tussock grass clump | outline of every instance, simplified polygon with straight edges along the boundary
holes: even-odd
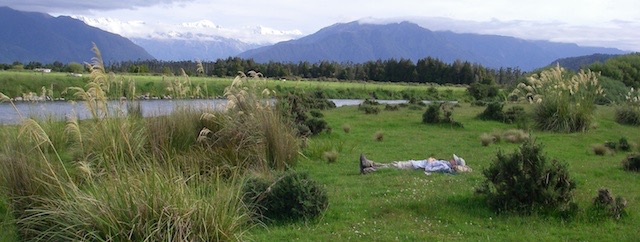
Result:
[[[59,198],[44,198],[45,204],[28,211],[28,215],[18,223],[28,229],[35,239],[51,241],[68,240],[124,241],[131,240],[140,241],[151,240],[158,241],[177,240],[200,241],[243,240],[250,218],[242,201],[241,182],[234,181],[226,182],[221,180],[208,184],[199,183],[197,177],[191,181],[177,172],[161,168],[138,167],[133,169],[123,170],[115,177],[96,181],[83,190],[74,189]]]
[[[348,124],[344,124],[343,123],[342,128],[344,132],[345,133],[349,133],[351,129],[351,126]]]
[[[510,129],[506,131],[505,131],[502,136],[507,142],[514,143],[522,143],[530,139],[529,133],[523,130],[519,129]]]
[[[482,133],[484,134],[481,134],[480,138],[482,146],[488,146],[493,143],[496,142],[495,136],[491,135],[487,133]]]
[[[338,157],[338,152],[334,150],[330,150],[332,151],[327,151],[323,153],[323,156],[325,160],[327,160],[328,163],[335,163],[337,161]]]
[[[599,84],[598,80],[599,74],[588,70],[586,72],[582,70],[575,75],[558,66],[543,71],[539,74],[535,74],[529,77],[525,83],[520,83],[509,96],[516,97],[520,100],[529,102],[534,104],[533,118],[535,121],[535,126],[541,130],[568,133],[586,131],[590,126],[593,120],[594,111],[596,107],[595,103],[596,99],[602,95],[603,91]]]
[[[378,142],[383,141],[384,137],[384,133],[381,131],[376,131],[373,136],[373,140]]]
[[[612,154],[613,152],[610,148],[603,144],[596,144],[592,145],[592,150],[595,155],[603,156],[606,155]]]

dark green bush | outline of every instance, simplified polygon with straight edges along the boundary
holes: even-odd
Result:
[[[428,123],[432,124],[436,123],[440,123],[442,119],[441,117],[441,113],[440,108],[441,110],[442,103],[437,103],[433,102],[435,103],[430,104],[427,109],[423,116],[422,122],[424,123]]]
[[[308,127],[311,132],[312,135],[315,135],[321,133],[321,132],[326,130],[329,128],[327,123],[324,119],[320,118],[313,117],[307,120],[306,120],[304,124]]]
[[[621,137],[619,141],[618,148],[623,151],[629,151],[631,148],[631,146],[628,141],[625,137]]]
[[[487,104],[486,108],[483,112],[478,115],[478,119],[479,118],[483,120],[493,120],[503,122],[505,121],[505,115],[502,110],[504,105],[504,103],[498,102],[492,102]]]
[[[640,171],[640,154],[638,153],[628,155],[624,160],[623,158],[622,164],[624,169],[630,171]]]
[[[390,104],[386,104],[385,107],[385,109],[383,110],[388,111],[395,111],[399,110],[399,106],[397,105]]]
[[[614,199],[609,189],[605,188],[598,189],[598,195],[593,199],[592,210],[595,214],[593,214],[597,217],[611,217],[615,219],[619,219],[627,214],[625,210],[627,202],[623,197],[619,196]]]
[[[617,148],[617,143],[615,142],[610,141],[606,141],[604,144],[604,146],[612,150],[613,151],[615,151]]]
[[[492,78],[487,77],[480,81],[476,81],[468,86],[467,91],[475,100],[494,100],[498,96],[500,88],[499,87]]]
[[[497,159],[487,168],[482,172],[486,179],[477,189],[478,193],[486,196],[487,203],[497,212],[505,212],[510,211],[528,214],[534,212],[552,212],[569,213],[575,211],[576,205],[572,202],[573,192],[575,188],[575,181],[570,178],[567,167],[554,159],[548,164],[547,159],[543,154],[541,146],[536,144],[532,141],[527,141],[514,153],[506,155],[501,152],[497,152]]]
[[[427,105],[420,99],[413,97],[409,99],[407,103],[411,105],[414,105],[423,106],[423,107]]]
[[[359,106],[359,110],[361,110],[365,112],[365,114],[377,114],[380,112],[380,108],[378,106],[366,104],[362,104]]]
[[[637,109],[631,106],[621,106],[616,109],[615,115],[615,119],[617,123],[627,125],[632,125],[636,126],[640,125],[640,111]]]
[[[305,173],[290,171],[281,176],[276,179],[254,178],[249,179],[243,188],[245,195],[244,199],[246,204],[255,211],[257,216],[263,220],[277,221],[280,222],[302,220],[309,220],[315,218],[323,213],[326,209],[328,205],[328,199],[327,194],[324,188],[312,179]]]
[[[278,97],[278,107],[282,115],[295,123],[298,129],[298,134],[303,137],[317,134],[329,128],[324,120],[322,119],[323,115],[319,110],[323,110],[331,108],[335,108],[335,104],[327,99],[322,91],[314,91],[313,93],[309,94],[303,92],[295,93],[290,92],[282,96]]]
[[[324,116],[324,114],[320,112],[322,111],[315,109],[311,109],[313,110],[310,110],[309,114],[313,117],[318,118],[323,118]]]

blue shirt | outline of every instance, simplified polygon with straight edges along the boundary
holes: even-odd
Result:
[[[449,161],[443,160],[434,160],[430,162],[427,160],[409,160],[415,169],[423,169],[427,172],[436,172],[453,173],[454,171]]]

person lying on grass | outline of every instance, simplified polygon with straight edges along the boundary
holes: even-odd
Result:
[[[419,169],[424,170],[425,174],[429,175],[433,172],[451,173],[450,174],[461,172],[472,172],[471,168],[467,166],[465,160],[454,154],[452,160],[440,160],[433,157],[430,157],[424,160],[394,161],[390,163],[377,163],[371,160],[368,160],[362,153],[360,156],[360,174],[367,174],[383,168],[408,169]]]

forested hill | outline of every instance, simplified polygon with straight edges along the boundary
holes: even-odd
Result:
[[[587,55],[596,53],[611,54],[625,54],[620,50],[611,48],[583,47],[574,44],[543,41],[530,41],[511,37],[492,35],[462,34],[445,31],[431,31],[409,22],[405,22],[382,25],[352,22],[333,25],[320,30],[314,34],[301,38],[247,51],[238,55],[243,58],[252,58],[258,62],[264,63],[269,61],[288,62],[310,61],[309,62],[329,61],[362,63],[367,61],[381,59],[402,58],[414,61],[428,57],[436,58],[448,63],[458,60],[466,61],[493,68],[508,67],[517,67],[524,70],[530,70],[543,67],[560,58]]]
[[[558,64],[563,67],[570,70],[576,71],[576,72],[583,68],[588,68],[588,66],[597,62],[601,62],[602,63],[608,60],[608,59],[616,57],[621,55],[609,54],[594,54],[592,55],[581,56],[575,57],[561,58],[551,63],[549,66],[554,66]]]
[[[64,63],[73,62],[89,62],[94,55],[91,51],[92,42],[97,44],[103,54],[104,62],[132,60],[144,60],[154,58],[142,48],[136,45],[127,38],[92,27],[79,20],[66,16],[54,17],[48,14],[18,11],[7,7],[0,7],[0,63],[10,63],[17,61],[26,63],[32,61],[44,63],[51,63],[57,60]]]
[[[631,54],[623,55],[611,58],[603,62],[599,62],[589,65],[588,68],[593,71],[600,72],[602,76],[604,76],[616,80],[621,81],[628,87],[640,88],[640,53],[635,53]]]

